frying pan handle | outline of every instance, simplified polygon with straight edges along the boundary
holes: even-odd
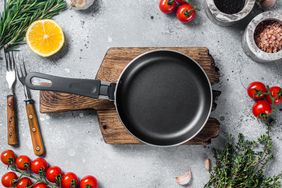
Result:
[[[27,75],[25,79],[25,83],[28,88],[35,90],[42,90],[60,92],[70,93],[85,96],[91,97],[97,99],[101,96],[104,96],[110,99],[110,100],[114,100],[114,96],[115,84],[113,83],[110,84],[99,81],[101,80],[80,79],[76,79],[60,77],[50,75],[41,73],[40,73],[35,72],[27,74]]]

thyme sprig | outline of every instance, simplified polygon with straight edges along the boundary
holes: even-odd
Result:
[[[265,171],[269,163],[273,158],[273,145],[272,140],[269,134],[265,134],[259,137],[257,141],[252,141],[246,140],[243,134],[239,134],[237,143],[234,142],[234,139],[231,135],[228,141],[223,150],[214,149],[216,164],[213,170],[209,181],[205,186],[205,188],[251,188],[255,187],[260,188],[281,188],[282,173],[277,175],[268,177],[265,175]]]
[[[12,49],[23,43],[24,38],[27,30],[31,23],[37,20],[42,19],[50,19],[59,13],[67,7],[65,0],[4,0],[4,9],[0,16],[0,49],[4,48],[8,50]]]

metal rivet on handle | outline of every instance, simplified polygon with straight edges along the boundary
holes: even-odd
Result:
[[[38,145],[36,148],[37,151],[40,151],[40,147]]]
[[[31,115],[28,116],[30,120],[31,119],[34,117]]]
[[[32,128],[32,132],[36,132],[36,128]]]

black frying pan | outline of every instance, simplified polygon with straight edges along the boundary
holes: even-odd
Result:
[[[202,68],[192,59],[180,53],[173,51],[160,50],[149,52],[141,55],[136,58],[125,68],[116,84],[114,83],[105,83],[99,80],[74,79],[58,77],[39,73],[31,73],[26,76],[26,84],[30,89],[55,91],[72,93],[95,98],[102,96],[115,101],[116,108],[120,118],[126,128],[137,138],[143,142],[151,145],[162,146],[172,146],[181,144],[191,139],[198,134],[207,121],[211,111],[212,103],[212,92],[209,80]],[[34,78],[50,80],[51,84],[42,86],[34,83]]]

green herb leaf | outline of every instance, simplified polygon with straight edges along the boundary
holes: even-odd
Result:
[[[211,173],[210,181],[205,185],[205,188],[251,188],[255,187],[264,188],[277,188],[281,187],[282,173],[275,176],[267,177],[264,173],[266,168],[269,163],[273,158],[273,146],[271,137],[267,134],[268,135],[263,135],[256,141],[252,141],[246,140],[243,134],[239,134],[237,143],[234,142],[234,138],[231,136],[229,137],[228,142],[222,150],[214,149],[214,153],[216,161],[216,165]]]

